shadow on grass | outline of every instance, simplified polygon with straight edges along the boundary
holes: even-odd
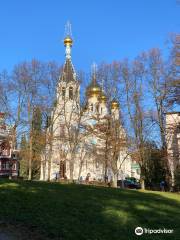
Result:
[[[112,189],[108,188],[78,185],[40,182],[12,181],[4,180],[0,182],[0,199],[1,203],[0,212],[0,219],[7,222],[15,224],[22,224],[30,229],[34,227],[38,229],[39,235],[39,239],[51,239],[65,239],[69,240],[83,239],[104,240],[125,239],[129,240],[138,239],[180,239],[180,195],[156,192],[144,192],[133,190]],[[174,229],[174,234],[145,234],[141,236],[135,236],[134,229],[138,226],[151,229]]]

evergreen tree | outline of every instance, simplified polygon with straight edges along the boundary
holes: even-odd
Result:
[[[164,162],[164,158],[163,149],[159,149],[155,143],[156,142],[146,142],[145,153],[145,159],[146,157],[145,166],[145,182],[146,186],[154,189],[158,189],[159,187],[160,182],[163,180],[165,180],[166,174],[166,168]]]
[[[36,179],[39,179],[40,171],[40,169],[41,153],[44,146],[44,138],[42,128],[42,114],[41,110],[39,106],[36,106],[34,109],[33,113],[32,124],[31,135],[32,133],[32,177]]]

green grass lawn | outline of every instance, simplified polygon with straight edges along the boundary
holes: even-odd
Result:
[[[16,181],[0,180],[0,230],[8,226],[13,232],[12,228],[18,232],[22,231],[23,235],[28,235],[23,239],[43,239],[82,240],[105,240],[124,239],[128,240],[141,239],[180,239],[180,195],[171,193],[145,191],[129,190],[113,189],[101,187],[88,186],[80,185],[38,182]],[[174,229],[174,234],[145,234],[141,236],[136,236],[134,230],[138,225],[144,228],[157,229],[159,228]],[[34,232],[36,237],[27,237]]]

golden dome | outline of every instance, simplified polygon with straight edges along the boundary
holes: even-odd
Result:
[[[98,84],[94,78],[93,80],[89,86],[87,87],[86,94],[88,97],[96,96],[99,97],[100,96],[102,91],[101,92],[101,88]]]
[[[111,105],[111,109],[118,109],[119,107],[119,103],[114,99],[113,101],[112,99]]]
[[[107,98],[105,94],[103,93],[102,93],[99,98],[99,101],[102,102],[106,102],[107,100]]]
[[[64,39],[64,44],[65,46],[69,45],[72,46],[73,42],[72,38],[68,36]]]
[[[101,90],[99,86],[95,86],[91,87],[88,87],[86,94],[87,92],[87,96],[91,97],[92,96],[100,96],[101,92]]]

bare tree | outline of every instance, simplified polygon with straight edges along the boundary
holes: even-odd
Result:
[[[122,80],[124,84],[125,100],[125,102],[129,119],[129,123],[131,127],[132,131],[129,133],[132,137],[133,140],[134,138],[134,153],[136,153],[136,160],[139,164],[141,168],[141,183],[143,189],[144,187],[145,173],[145,159],[144,148],[145,138],[147,137],[145,133],[146,124],[144,111],[143,106],[143,88],[144,68],[141,58],[137,58],[131,65],[126,61],[123,63],[122,68]],[[130,149],[133,149],[132,145]]]
[[[26,157],[28,168],[28,179],[31,180],[32,176],[32,169],[35,162],[33,160],[33,138],[32,123],[33,113],[34,109],[38,106],[43,113],[48,111],[50,104],[51,106],[52,96],[48,98],[48,94],[50,91],[52,95],[53,88],[48,75],[53,70],[51,69],[56,68],[54,63],[45,63],[35,60],[30,61],[32,62],[24,62],[14,67],[12,75],[8,83],[8,99],[10,103],[8,107],[9,117],[10,120],[14,126],[14,131],[16,135],[14,139],[20,140],[20,136],[25,134],[28,138],[28,149],[27,147],[28,155],[28,160]],[[42,120],[45,121],[45,119]]]

